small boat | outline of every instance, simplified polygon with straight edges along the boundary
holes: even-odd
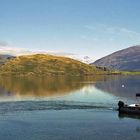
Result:
[[[132,104],[128,105],[123,102],[124,101],[119,101],[118,104],[118,108],[119,114],[125,114],[136,115],[140,115],[140,104]],[[140,97],[140,93],[138,93],[137,92],[136,97]]]

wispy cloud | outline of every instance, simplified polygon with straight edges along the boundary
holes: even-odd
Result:
[[[116,34],[117,35],[121,35],[127,37],[133,37],[131,38],[136,37],[140,37],[140,33],[126,28],[122,27],[123,28],[115,27],[108,27],[104,30],[107,32],[115,35]]]
[[[114,35],[114,37],[116,36],[120,36],[120,37],[122,36],[128,38],[126,37],[131,38],[140,38],[140,32],[135,31],[130,29],[128,29],[124,27],[118,27],[110,26],[103,24],[99,24],[95,25],[85,25],[85,28],[90,31],[93,32],[94,32],[105,35],[105,34],[109,36],[110,35]]]
[[[98,28],[94,27],[96,26],[88,25],[83,26],[87,29],[92,30],[96,30]]]
[[[28,50],[24,48],[18,47],[14,47],[16,46],[11,45],[7,42],[5,41],[1,41],[0,44],[0,54],[9,54],[17,56],[22,55],[35,54],[39,53],[43,54],[47,54],[59,56],[70,56],[68,57],[76,56],[77,54],[66,52],[57,51],[53,51],[39,50],[41,49],[35,50]]]
[[[5,41],[1,41],[0,44],[0,54],[5,54],[18,55],[30,53],[31,52],[23,48],[17,47],[14,46]]]
[[[8,46],[8,43],[4,41],[0,41],[0,47]]]

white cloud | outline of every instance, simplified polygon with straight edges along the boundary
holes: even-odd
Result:
[[[124,36],[124,37],[135,38],[140,37],[140,33],[126,28],[122,27],[123,28],[115,27],[105,27],[107,28],[103,31],[105,31],[110,34]]]
[[[0,41],[0,54],[8,54],[17,56],[18,55],[31,53],[29,52],[32,52],[23,48],[15,47],[6,42],[2,41],[1,43]]]
[[[1,47],[8,46],[8,43],[4,41],[1,41],[0,43],[0,47],[3,46]]]
[[[17,56],[23,55],[38,54],[36,53],[43,54],[48,54],[56,56],[62,56],[67,57],[81,61],[85,63],[95,62],[94,61],[94,59],[89,57],[89,58],[86,57],[85,59],[85,56],[72,53],[66,52],[57,51],[53,51],[37,50],[32,50],[34,51],[25,49],[24,48],[14,47],[5,42],[0,42],[0,54],[7,54]]]
[[[87,29],[92,30],[96,30],[95,26],[89,25],[87,25],[83,26]]]
[[[99,33],[99,35],[103,34],[105,38],[106,37],[109,36],[114,35],[114,37],[116,36],[128,38],[140,39],[140,32],[134,31],[130,29],[124,28],[126,27],[121,27],[109,26],[102,24],[98,24],[96,25],[88,25],[84,26],[86,29],[97,34],[98,35]],[[113,39],[112,37],[111,41]],[[105,36],[106,35],[108,36]]]

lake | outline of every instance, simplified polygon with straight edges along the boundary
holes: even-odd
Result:
[[[57,77],[50,77],[34,78],[29,77],[25,78],[7,77],[0,77],[0,140],[69,140],[110,140],[108,139],[117,140],[139,140],[140,136],[140,117],[124,116],[120,116],[117,111],[117,104],[120,99],[128,103],[133,103],[138,102],[138,98],[137,100],[134,94],[140,92],[140,76],[105,76],[73,77],[69,77],[59,76]]]

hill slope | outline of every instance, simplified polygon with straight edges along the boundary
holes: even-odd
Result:
[[[106,67],[113,69],[115,69],[125,71],[140,71],[140,46],[138,45],[136,46],[135,46],[125,49],[118,51],[112,54],[102,58],[94,62],[93,64],[97,66]]]
[[[0,68],[0,73],[3,74],[23,75],[84,75],[93,74],[97,74],[108,73],[104,71],[96,68],[96,67],[88,65],[79,61],[76,61],[76,60],[64,57],[60,57],[56,56],[41,54],[35,54],[37,55],[32,55],[20,56],[12,59],[3,64]]]

